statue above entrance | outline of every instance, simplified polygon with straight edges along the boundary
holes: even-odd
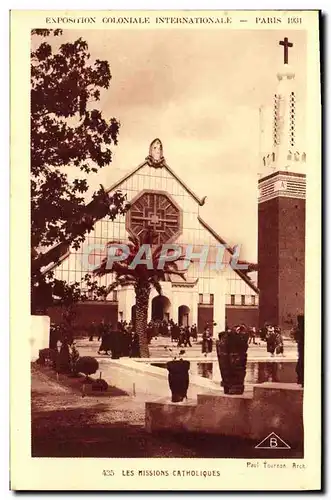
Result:
[[[153,168],[158,168],[163,166],[164,164],[163,149],[162,143],[160,139],[156,138],[157,139],[154,139],[150,145],[149,150],[149,154],[146,158],[146,161],[147,159],[149,165],[155,167]]]

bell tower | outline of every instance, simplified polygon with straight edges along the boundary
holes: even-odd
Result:
[[[278,325],[285,331],[289,331],[296,324],[298,315],[304,313],[305,248],[305,213],[306,179],[305,171],[306,153],[299,150],[296,132],[296,122],[297,110],[295,73],[289,64],[289,50],[294,45],[285,38],[278,43],[283,47],[284,54],[283,65],[277,73],[276,89],[273,98],[272,134],[269,152],[262,157],[262,171],[258,184],[259,191],[258,206],[258,261],[259,265],[258,284],[260,290],[259,305],[259,323],[261,327],[266,321]]]

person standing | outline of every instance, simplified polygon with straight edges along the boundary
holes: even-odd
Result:
[[[190,327],[188,326],[186,326],[184,332],[184,347],[188,347],[186,346],[192,347],[190,340],[191,333],[190,331]]]
[[[90,334],[89,339],[90,342],[94,340],[94,336],[95,336],[97,332],[96,330],[97,330],[96,326],[95,321],[91,321],[93,322],[90,324],[89,330]]]
[[[131,332],[130,352],[130,357],[135,358],[141,357],[140,356],[139,341],[139,337],[137,333],[133,330]]]
[[[179,341],[180,329],[179,325],[176,323],[175,322],[174,329],[174,339],[177,343]]]
[[[253,325],[253,327],[249,328],[249,338],[248,343],[249,345],[252,341],[254,343],[252,344],[257,344],[256,339],[255,341],[256,335],[256,329]]]
[[[267,345],[267,352],[270,353],[271,357],[274,357],[274,355],[276,347],[276,336],[275,331],[273,326],[269,325],[267,327],[266,339]]]
[[[267,337],[268,330],[269,324],[266,322],[262,328],[260,330],[260,338],[262,341],[266,341]]]
[[[203,333],[202,340],[202,352],[206,357],[211,351],[212,353],[212,340],[211,333],[209,327],[206,327]]]
[[[102,319],[100,324],[99,325],[97,331],[98,329],[98,341],[102,340],[102,338],[106,330],[105,320],[103,319]]]
[[[157,338],[158,334],[158,327],[157,323],[153,320],[151,323],[151,330],[150,339],[155,338]]]
[[[275,353],[277,355],[285,356],[284,353],[284,344],[282,335],[280,327],[276,326],[274,328],[276,340],[276,344]]]
[[[99,331],[99,339],[101,335],[101,343],[99,349],[97,353],[100,354],[102,350],[106,355],[110,355],[108,351],[111,349],[111,335],[110,330],[112,325],[106,325],[104,321],[104,319],[101,324],[101,328]]]
[[[182,347],[185,339],[184,329],[182,325],[180,328],[179,326],[179,330],[178,341],[177,347]]]
[[[191,327],[191,335],[194,341],[197,342],[197,328],[196,324],[193,324]]]

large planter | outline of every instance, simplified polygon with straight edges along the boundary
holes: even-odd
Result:
[[[248,339],[248,334],[245,332],[238,333],[234,331],[227,332],[224,332],[216,343],[216,348],[222,381],[221,385],[223,386],[224,392],[226,394],[243,394],[244,390],[244,382],[246,374]]]
[[[189,375],[190,363],[185,360],[180,359],[178,360],[174,360],[167,363],[167,368],[169,373],[168,378],[169,386],[171,391],[172,397],[172,402],[180,402],[187,398],[187,392],[189,385]]]

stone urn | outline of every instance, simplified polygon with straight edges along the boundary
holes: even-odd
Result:
[[[181,402],[185,399],[187,399],[187,393],[189,385],[189,375],[190,363],[186,360],[176,358],[171,361],[167,363],[168,377],[169,386],[171,393],[171,402]]]
[[[220,334],[216,344],[216,348],[221,376],[222,380],[221,385],[223,388],[225,394],[236,395],[244,394],[244,382],[246,374],[248,340],[249,336],[247,331],[243,329],[237,329],[235,330],[229,330]]]

